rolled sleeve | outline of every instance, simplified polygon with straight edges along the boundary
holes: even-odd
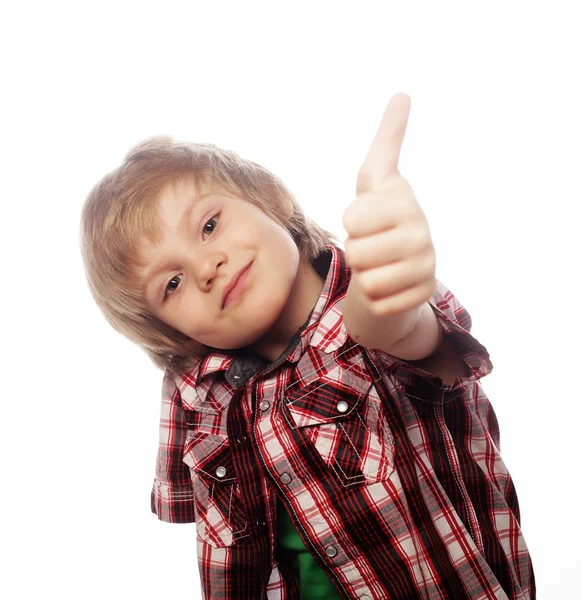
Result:
[[[173,523],[188,523],[195,522],[195,499],[189,466],[183,462],[185,440],[189,425],[186,416],[187,411],[183,411],[179,392],[172,378],[166,374],[163,381],[159,436],[159,445],[156,466],[156,474],[151,493],[151,510],[162,521]]]
[[[470,375],[462,378],[460,383],[456,386],[445,386],[453,388],[466,385],[467,383],[476,381],[491,373],[493,367],[488,350],[471,334],[472,322],[470,314],[449,289],[441,282],[437,280],[435,293],[428,301],[451,344],[470,370]],[[378,356],[386,368],[397,378],[409,384],[411,377],[417,376],[427,380],[434,385],[443,386],[442,380],[427,372],[411,362],[378,351]]]

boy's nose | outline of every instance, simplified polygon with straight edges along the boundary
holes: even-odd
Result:
[[[225,256],[221,253],[215,253],[211,255],[198,260],[198,264],[195,267],[195,271],[199,280],[199,285],[206,290],[210,288],[214,280],[220,274],[220,269],[226,262]]]

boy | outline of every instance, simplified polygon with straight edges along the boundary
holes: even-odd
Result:
[[[400,93],[391,100],[358,178],[356,200],[343,215],[348,238],[344,253],[329,234],[308,220],[281,181],[259,166],[213,146],[181,144],[162,138],[138,144],[119,169],[105,177],[88,196],[82,216],[83,249],[88,279],[96,301],[113,326],[144,348],[156,365],[164,369],[159,453],[152,495],[152,511],[167,522],[196,522],[199,565],[204,598],[277,599],[318,598],[399,599],[535,599],[533,567],[520,528],[519,509],[513,483],[499,454],[499,434],[496,416],[478,381],[493,370],[487,350],[470,333],[472,318],[450,291],[435,277],[435,253],[426,219],[407,182],[398,174],[398,159],[410,108],[409,97]]]

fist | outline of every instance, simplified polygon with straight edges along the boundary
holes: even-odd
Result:
[[[343,224],[348,236],[345,245],[346,260],[352,271],[352,283],[356,284],[369,311],[376,316],[387,316],[420,306],[434,294],[436,287],[436,257],[428,223],[411,187],[398,171],[399,156],[406,129],[410,107],[410,97],[404,94],[397,94],[389,101],[378,130],[358,175],[355,199],[343,213]]]

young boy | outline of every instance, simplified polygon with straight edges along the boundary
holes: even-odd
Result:
[[[88,196],[82,216],[82,245],[88,279],[94,297],[109,322],[144,349],[164,372],[159,453],[151,500],[153,513],[166,522],[195,522],[202,588],[205,599],[294,600],[300,598],[391,599],[535,599],[533,566],[520,528],[519,506],[512,481],[499,453],[499,431],[495,414],[478,381],[493,370],[487,350],[471,334],[471,316],[435,275],[436,259],[427,221],[407,182],[398,173],[398,159],[410,109],[409,97],[399,93],[391,100],[358,178],[356,200],[343,215],[348,238],[345,253],[331,235],[310,221],[281,182],[262,167],[211,145],[181,144],[165,138],[146,141],[132,150],[119,168],[105,177]]]

